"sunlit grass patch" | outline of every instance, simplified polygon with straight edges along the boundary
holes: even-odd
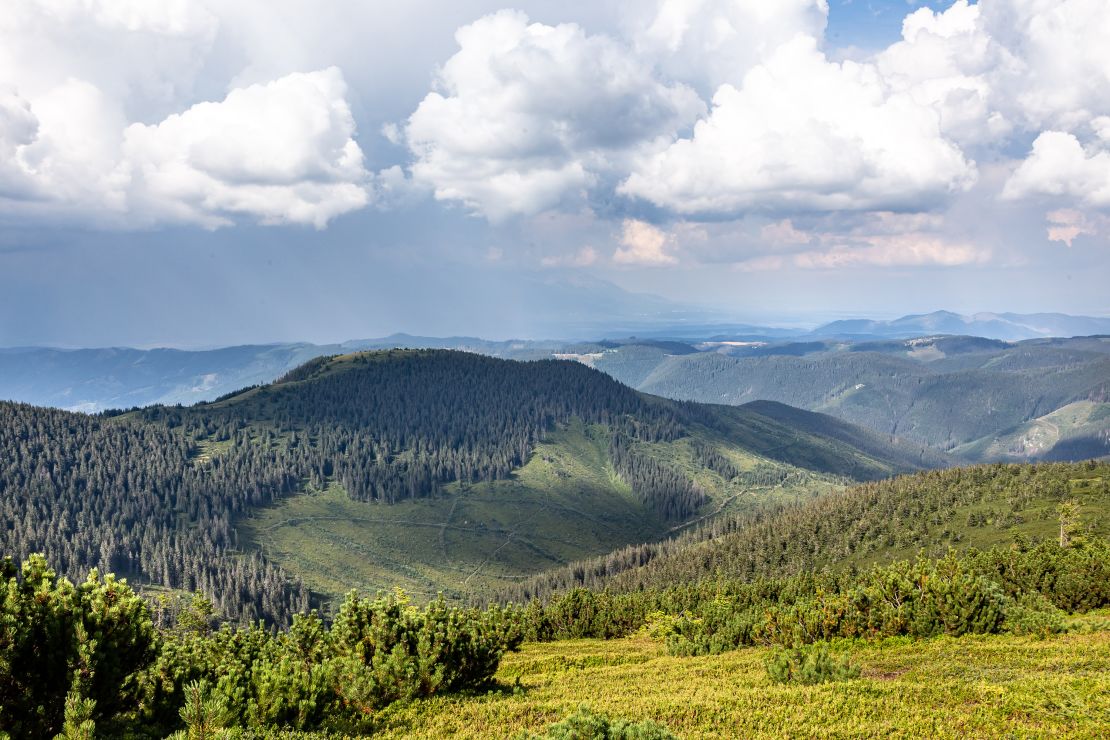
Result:
[[[383,737],[510,737],[522,731],[538,732],[586,704],[597,712],[634,721],[652,719],[684,738],[787,737],[1100,737],[1110,733],[1110,633],[1101,631],[1058,636],[1046,640],[1009,636],[981,636],[914,641],[899,638],[875,642],[842,641],[831,644],[831,654],[849,655],[862,671],[860,678],[810,686],[773,684],[764,667],[770,649],[756,648],[697,658],[669,657],[660,643],[644,637],[610,641],[584,640],[527,645],[520,653],[506,656],[496,677],[504,690],[468,697],[445,697],[393,707],[382,716]]]

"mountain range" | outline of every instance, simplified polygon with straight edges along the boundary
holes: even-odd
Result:
[[[892,321],[856,320],[844,320],[828,323],[811,332],[817,337],[876,337],[907,338],[932,334],[963,335],[1014,341],[1036,338],[1085,336],[1110,333],[1110,319],[1051,313],[1021,314],[1011,313],[978,313],[968,316],[946,311],[939,311],[929,314],[905,316]]]
[[[977,314],[974,318],[941,312],[889,321],[840,321],[807,333],[750,326],[699,325],[657,333],[596,341],[524,340],[494,341],[471,337],[430,338],[402,334],[330,345],[307,344],[247,345],[210,350],[17,348],[0,350],[0,398],[85,412],[159,404],[194,404],[272,380],[314,357],[383,348],[441,348],[516,360],[571,359],[595,367],[634,388],[673,399],[735,405],[766,399],[832,415],[891,439],[904,439],[970,460],[1079,459],[1110,454],[1110,426],[1106,392],[1110,382],[1110,335],[1012,340],[930,332],[972,329],[994,334],[1106,329],[1107,319],[1058,315]]]

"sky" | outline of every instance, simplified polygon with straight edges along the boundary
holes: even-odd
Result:
[[[1110,13],[1106,0],[985,0],[975,3],[844,0],[442,1],[319,0],[6,0],[0,18],[0,346],[204,346],[294,340],[325,342],[403,333],[497,337],[574,337],[616,327],[693,321],[809,325],[840,317],[891,317],[940,309],[1110,315]]]

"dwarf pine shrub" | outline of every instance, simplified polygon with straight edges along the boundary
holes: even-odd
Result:
[[[793,683],[807,685],[858,678],[860,674],[860,668],[853,664],[848,657],[836,658],[830,654],[827,645],[821,644],[808,649],[776,649],[765,662],[766,673],[772,682],[783,684]]]
[[[0,731],[14,738],[75,737],[90,736],[95,726],[106,737],[117,714],[133,705],[138,697],[138,676],[154,659],[156,636],[146,603],[127,586],[110,575],[102,578],[94,569],[79,586],[56,575],[41,555],[32,555],[18,569],[11,557],[0,560]]]
[[[522,639],[519,611],[511,608],[465,609],[448,606],[442,598],[418,608],[398,593],[369,599],[349,593],[330,627],[315,613],[297,616],[288,630],[276,631],[263,625],[210,629],[207,619],[185,621],[163,631],[155,630],[148,602],[110,575],[102,578],[94,570],[80,586],[55,575],[41,555],[33,555],[19,569],[10,558],[0,561],[0,738],[62,738],[71,740],[132,735],[137,730],[160,737],[181,729],[184,738],[209,739],[269,728],[359,730],[369,727],[378,711],[394,702],[479,686],[491,680],[505,651],[517,649]]]
[[[582,706],[577,711],[560,721],[549,726],[543,735],[529,734],[522,735],[525,740],[678,740],[677,736],[670,732],[666,727],[650,720],[635,722],[623,719],[611,719],[604,715],[593,712],[586,706]]]
[[[1066,614],[1040,593],[1023,595],[1008,605],[1003,627],[1004,631],[1019,635],[1028,635],[1042,639],[1067,631]]]

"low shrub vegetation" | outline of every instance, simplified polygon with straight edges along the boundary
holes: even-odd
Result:
[[[592,637],[605,639],[630,635],[640,630],[665,641],[672,655],[715,654],[747,646],[774,645],[790,647],[839,638],[927,637],[1013,631],[1019,634],[1057,634],[1064,613],[1079,613],[1110,605],[1110,543],[1094,538],[1062,548],[1057,542],[1025,543],[962,554],[953,551],[936,561],[924,556],[858,572],[806,573],[784,578],[757,578],[747,581],[710,579],[698,583],[623,593],[574,589],[543,602],[533,601],[522,610],[525,639],[539,641]]]
[[[862,675],[856,656],[870,645],[893,641],[900,645],[1005,633],[1029,646],[1068,632],[1105,631],[1105,613],[1079,619],[1073,615],[1110,606],[1110,546],[1099,537],[1078,537],[1035,544],[1017,542],[1008,547],[899,562],[858,572],[803,574],[780,579],[710,580],[670,588],[618,594],[577,589],[548,601],[519,606],[455,607],[440,598],[418,607],[399,592],[367,597],[352,592],[328,621],[314,611],[295,616],[288,629],[215,623],[213,606],[202,597],[180,598],[171,610],[163,597],[152,604],[115,578],[92,572],[79,586],[54,574],[42,556],[31,556],[20,566],[10,559],[0,562],[0,738],[164,737],[221,738],[340,736],[382,731],[422,704],[472,694],[475,701],[528,701],[528,674],[504,675],[494,684],[502,659],[525,641],[630,636],[675,660],[705,659],[752,646],[761,657],[765,682],[781,688],[852,681]],[[656,722],[623,720],[581,709],[546,727],[549,738],[667,738],[671,730]],[[593,657],[561,658],[551,668],[586,672],[601,665]]]
[[[9,558],[0,565],[0,732],[12,738],[145,736],[162,737],[184,725],[185,737],[217,737],[224,728],[364,731],[372,728],[376,713],[393,703],[478,687],[489,682],[505,652],[517,649],[522,639],[516,611],[495,608],[483,610],[449,607],[441,598],[419,609],[398,593],[369,599],[350,593],[329,626],[315,612],[297,616],[289,630],[275,632],[262,626],[210,628],[203,605],[170,629],[155,630],[148,602],[111,576],[101,578],[95,571],[79,587],[56,575],[41,556],[32,556],[18,569]]]

